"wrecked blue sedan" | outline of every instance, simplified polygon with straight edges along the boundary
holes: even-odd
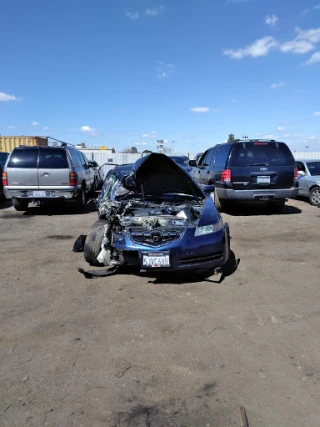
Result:
[[[224,223],[213,202],[214,186],[208,186],[202,189],[190,175],[164,154],[153,153],[140,159],[134,164],[118,166],[108,173],[101,192],[97,200],[99,219],[93,226],[85,241],[84,248],[84,257],[89,264],[95,266],[106,266],[116,268],[123,265],[137,266],[143,271],[191,271],[211,275],[226,264],[230,256],[230,238],[228,224]],[[81,269],[82,274],[88,273]]]

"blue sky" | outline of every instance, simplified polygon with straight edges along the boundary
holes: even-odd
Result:
[[[231,132],[237,137],[247,136],[283,140],[294,150],[320,151],[320,2],[308,0],[178,0],[37,0],[12,0],[1,3],[0,49],[1,55],[0,80],[0,135],[48,135],[73,143],[85,142],[89,145],[105,145],[115,147],[117,151],[133,145],[140,149],[155,149],[155,140],[162,139],[177,152],[196,152],[224,141]]]

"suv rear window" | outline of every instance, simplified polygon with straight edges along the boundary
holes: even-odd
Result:
[[[260,166],[294,166],[295,161],[291,152],[286,144],[274,142],[271,143],[259,141],[255,142],[234,143],[232,153],[230,159],[230,167]]]
[[[69,167],[66,152],[64,149],[55,148],[53,149],[46,149],[40,150],[39,161],[39,168],[58,169],[64,169]]]
[[[15,168],[37,168],[38,152],[40,151],[36,148],[29,148],[27,149],[18,149],[14,150],[10,158],[8,165],[8,167]]]

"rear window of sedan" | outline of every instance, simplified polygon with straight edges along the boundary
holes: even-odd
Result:
[[[266,142],[258,141],[256,142],[235,143],[231,155],[230,162],[230,166],[238,167],[249,166],[257,166],[261,165],[272,166],[294,166],[295,161],[291,152],[285,143],[270,142],[272,143]]]

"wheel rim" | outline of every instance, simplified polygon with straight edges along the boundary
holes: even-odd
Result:
[[[320,204],[320,189],[316,189],[315,191],[314,189],[311,195],[311,198],[312,202],[316,204]]]

